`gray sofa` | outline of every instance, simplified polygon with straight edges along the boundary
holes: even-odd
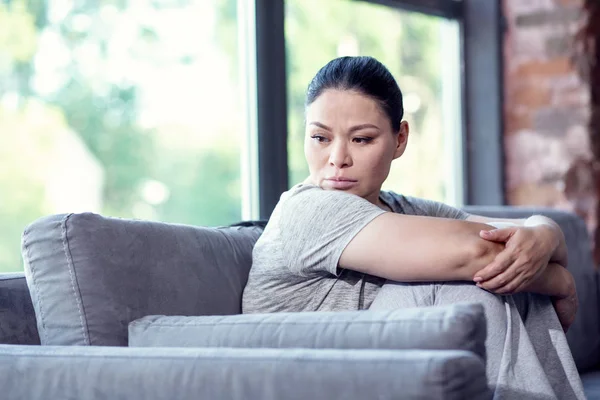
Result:
[[[485,323],[481,306],[472,304],[382,312],[308,313],[286,313],[266,315],[240,315],[240,300],[250,266],[252,246],[263,230],[257,226],[207,228],[110,218],[92,214],[53,215],[34,222],[23,234],[24,274],[0,274],[0,392],[8,399],[36,399],[59,398],[96,399],[112,398],[139,399],[211,398],[226,399],[360,399],[371,398],[468,399],[492,398],[485,377]],[[571,214],[557,211],[507,208],[467,208],[469,212],[514,218],[541,212],[558,221],[567,235],[571,268],[577,283],[581,309],[567,337],[589,398],[600,398],[600,317],[598,276],[593,267],[584,222]],[[527,394],[515,394],[515,398],[526,398]]]

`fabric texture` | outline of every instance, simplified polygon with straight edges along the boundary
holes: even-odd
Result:
[[[254,246],[252,268],[243,296],[243,313],[299,311],[335,311],[368,309],[379,288],[384,284],[384,279],[359,272],[338,268],[339,259],[344,249],[361,229],[385,211],[361,197],[340,191],[328,191],[314,185],[301,184],[294,187],[282,195],[262,235]],[[464,219],[469,215],[462,211],[437,202],[399,195],[392,192],[381,192],[380,198],[393,212],[414,215],[422,215]]]
[[[5,273],[0,275],[0,344],[14,344],[31,345],[40,344],[40,341],[36,324],[36,318],[26,281],[23,273]]]
[[[176,399],[289,400],[329,400],[335,398],[349,400],[380,399],[465,399],[482,400],[491,398],[486,382],[484,364],[480,357],[466,351],[358,350],[268,349],[145,348],[24,346],[0,346],[0,382],[3,398],[36,400],[57,399],[87,399],[170,400]]]
[[[241,295],[251,263],[251,250],[262,229],[255,227],[218,228],[201,228],[189,226],[103,217],[95,214],[85,213],[51,216],[37,220],[24,231],[22,243],[25,271],[35,310],[41,343],[45,345],[127,345],[128,323],[145,315],[226,315],[241,313]]]
[[[563,211],[537,208],[499,207],[479,207],[471,206],[464,209],[472,214],[498,218],[526,218],[531,215],[538,214],[546,216],[554,220],[564,232],[568,249],[569,269],[575,281],[579,302],[579,308],[574,322],[567,333],[567,337],[573,357],[580,372],[600,368],[600,284],[593,260],[590,240],[585,222],[575,214]]]
[[[588,400],[596,400],[600,399],[600,370],[597,371],[586,373],[581,376],[585,392]]]
[[[405,196],[391,191],[380,191],[380,198],[393,212],[402,214],[411,215],[427,216],[463,220],[468,218],[471,214],[462,209],[456,208],[443,203],[431,200],[409,196]]]
[[[389,282],[383,286],[373,303],[371,309],[376,310],[401,309],[407,307],[439,306],[465,302],[478,302],[484,306],[486,315],[488,335],[486,341],[488,384],[494,390],[494,400],[531,399],[585,400],[585,396],[579,375],[560,324],[548,297],[525,293],[512,296],[498,296],[481,289],[471,283],[450,282],[442,283],[409,283]]]
[[[292,348],[385,349],[463,350],[472,352],[485,359],[486,324],[482,306],[478,304],[460,304],[432,308],[410,308],[376,312],[353,311],[341,312],[250,314],[230,316],[183,317],[173,316],[148,316],[132,322],[129,326],[129,346],[158,347],[203,347]]]

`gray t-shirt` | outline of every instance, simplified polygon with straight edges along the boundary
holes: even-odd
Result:
[[[386,279],[338,267],[339,258],[345,248],[358,232],[372,220],[386,211],[358,196],[340,191],[324,190],[317,186],[301,184],[295,186],[282,195],[264,231],[253,248],[253,263],[243,295],[242,307],[243,313],[362,310],[368,308]],[[380,198],[393,212],[405,214],[460,219],[466,219],[468,214],[460,210],[438,202],[399,195],[393,192],[380,191]]]

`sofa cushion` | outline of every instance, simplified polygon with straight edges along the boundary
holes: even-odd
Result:
[[[50,216],[36,221],[25,230],[22,241],[22,249],[27,280],[36,314],[41,343],[47,345],[127,345],[127,327],[129,322],[148,314],[183,315],[216,315],[241,313],[241,296],[251,263],[251,251],[262,230],[256,227],[204,228],[154,222],[108,218],[89,213]]]
[[[36,325],[36,319],[25,277],[23,273],[4,273],[0,275],[0,343],[7,344],[27,344],[29,345],[40,344],[40,341]]]
[[[151,400],[196,399],[265,400],[394,399],[465,399],[482,400],[492,398],[487,382],[484,362],[472,353],[463,351],[366,350],[262,349],[160,348],[154,349],[103,347],[63,347],[0,346],[0,385],[4,398],[36,400],[57,399],[138,399]]]
[[[600,400],[600,370],[596,370],[596,371],[585,373],[581,375],[582,382],[586,396],[588,400]]]
[[[386,311],[315,312],[295,313],[254,314],[227,316],[185,317],[175,316],[148,316],[132,322],[129,326],[129,346],[180,347],[263,347],[280,348],[291,347],[357,349],[455,349],[471,351],[485,359],[486,323],[482,304],[456,304],[438,307],[411,308]]]

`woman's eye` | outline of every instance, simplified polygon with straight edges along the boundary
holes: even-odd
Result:
[[[372,141],[372,138],[370,138],[358,137],[353,139],[355,143],[364,144],[366,144]]]
[[[320,143],[325,142],[326,140],[326,138],[320,135],[313,135],[310,137]]]

